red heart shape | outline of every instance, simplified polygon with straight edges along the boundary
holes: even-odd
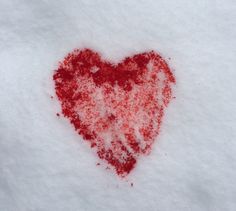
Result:
[[[139,54],[125,58],[122,62],[115,64],[102,60],[99,54],[89,49],[75,50],[66,57],[60,64],[53,77],[57,96],[61,103],[63,115],[68,118],[80,135],[91,144],[91,147],[96,149],[99,158],[107,161],[110,165],[114,167],[118,175],[123,176],[127,175],[134,167],[138,156],[149,153],[152,145],[159,132],[165,108],[172,97],[171,84],[175,83],[175,79],[166,62],[158,54],[153,51]]]

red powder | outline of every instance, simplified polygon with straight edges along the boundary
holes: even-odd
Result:
[[[102,60],[101,56],[97,53],[89,49],[76,50],[66,56],[63,62],[61,62],[53,77],[55,84],[56,94],[61,103],[63,115],[68,118],[77,131],[90,145],[96,151],[99,158],[104,160],[114,168],[118,175],[125,176],[135,167],[138,156],[149,153],[152,145],[159,132],[165,107],[167,106],[172,97],[171,85],[175,83],[175,79],[168,66],[164,60],[158,54],[153,51],[139,54],[125,58],[122,62],[115,64]]]

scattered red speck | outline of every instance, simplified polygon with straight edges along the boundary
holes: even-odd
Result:
[[[126,58],[118,64],[114,64],[103,60],[99,54],[89,49],[85,49],[81,50],[77,49],[67,55],[64,60],[60,64],[53,77],[55,84],[56,95],[60,101],[63,115],[68,118],[77,131],[85,140],[89,142],[91,147],[96,150],[97,154],[100,159],[104,160],[114,168],[118,175],[125,176],[135,167],[138,157],[143,154],[148,154],[154,141],[160,130],[164,109],[168,104],[172,98],[172,92],[171,85],[175,83],[175,79],[166,62],[158,54],[153,51],[137,54],[131,57]]]
[[[55,114],[59,117],[61,115],[58,113]]]
[[[97,166],[101,164],[99,163],[96,164]]]
[[[50,96],[51,99],[53,99],[53,96]]]
[[[131,183],[131,187],[133,187],[133,183]]]

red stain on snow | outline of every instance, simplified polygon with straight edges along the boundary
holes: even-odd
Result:
[[[176,82],[174,77],[165,61],[158,54],[153,51],[139,54],[125,58],[122,62],[115,64],[103,60],[99,54],[89,49],[75,50],[71,53],[67,55],[63,62],[61,62],[53,77],[57,96],[61,103],[63,116],[67,117],[81,136],[90,143],[91,147],[95,149],[99,158],[108,162],[116,171],[118,175],[123,176],[127,175],[135,166],[137,159],[140,155],[149,153],[152,145],[159,132],[164,110],[172,98],[172,94],[171,85]]]

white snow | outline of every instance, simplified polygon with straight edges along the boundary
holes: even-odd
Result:
[[[149,210],[162,211],[236,211],[236,205],[236,87],[235,83],[236,75],[236,4],[235,0],[200,0],[196,1],[184,0],[116,0],[112,1],[74,0],[69,1],[57,0],[0,0],[0,184],[0,211],[91,211],[96,210],[111,211]],[[87,47],[95,49],[110,61],[117,62],[126,56],[151,50],[159,51],[173,70],[177,80],[174,93],[176,97],[170,104],[166,112],[160,135],[157,139],[151,154],[140,159],[136,168],[126,179],[119,179],[112,170],[106,170],[106,165],[95,166],[99,161],[86,142],[79,137],[67,120],[62,117],[58,118],[55,114],[61,110],[55,96],[52,78],[53,72],[60,60],[73,49]],[[55,99],[49,99],[52,94]]]
[[[93,73],[95,73],[100,69],[96,66],[93,66],[90,71]]]

